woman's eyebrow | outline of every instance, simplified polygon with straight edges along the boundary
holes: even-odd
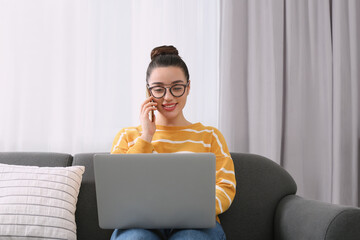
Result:
[[[183,80],[175,80],[177,81],[173,81],[171,84],[183,83]],[[151,84],[154,85],[167,85],[161,82],[155,82]]]

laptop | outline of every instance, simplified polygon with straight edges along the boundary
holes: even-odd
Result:
[[[140,228],[150,229],[177,228],[210,228],[215,226],[215,155],[211,153],[164,153],[160,154],[94,154],[94,168],[99,224],[102,229],[117,229]]]

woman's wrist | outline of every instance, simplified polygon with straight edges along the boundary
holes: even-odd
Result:
[[[152,139],[152,137],[154,136],[150,135],[143,134],[143,136],[142,134],[140,138],[150,143],[151,143]]]

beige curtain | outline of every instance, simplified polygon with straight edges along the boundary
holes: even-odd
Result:
[[[308,198],[349,205],[359,205],[359,146],[360,126],[359,122],[360,52],[360,1],[321,0],[311,1],[284,0],[264,1],[238,0],[228,1],[223,0],[221,4],[220,43],[220,114],[219,127],[226,137],[231,151],[256,153],[270,158],[285,167],[294,178],[298,186],[298,194]]]

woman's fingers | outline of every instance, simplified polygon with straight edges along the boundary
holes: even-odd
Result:
[[[149,102],[149,103],[145,105],[144,109],[147,110],[148,109],[152,110],[156,110],[157,109],[156,105],[157,107],[157,103],[155,102]]]
[[[142,120],[143,118],[143,121],[147,121],[148,119],[150,122],[150,118],[149,115],[150,111],[156,110],[157,108],[156,109],[157,103],[152,101],[150,100],[152,99],[148,99],[143,103],[141,111],[140,115]]]
[[[143,131],[141,138],[149,142],[151,142],[153,136],[156,130],[155,121],[155,117],[151,122],[149,115],[151,110],[156,110],[157,103],[153,101],[153,97],[149,97],[143,102],[141,106],[140,119]]]
[[[157,107],[157,103],[155,102],[150,102],[146,103],[146,104],[142,106],[142,110],[140,110],[144,113],[148,112],[147,113],[151,110],[155,110],[157,109],[156,105]]]
[[[145,111],[143,110],[150,106],[156,106],[157,104],[157,103],[153,101],[152,102],[153,98],[152,96],[148,98],[142,103],[141,108],[141,112]]]

